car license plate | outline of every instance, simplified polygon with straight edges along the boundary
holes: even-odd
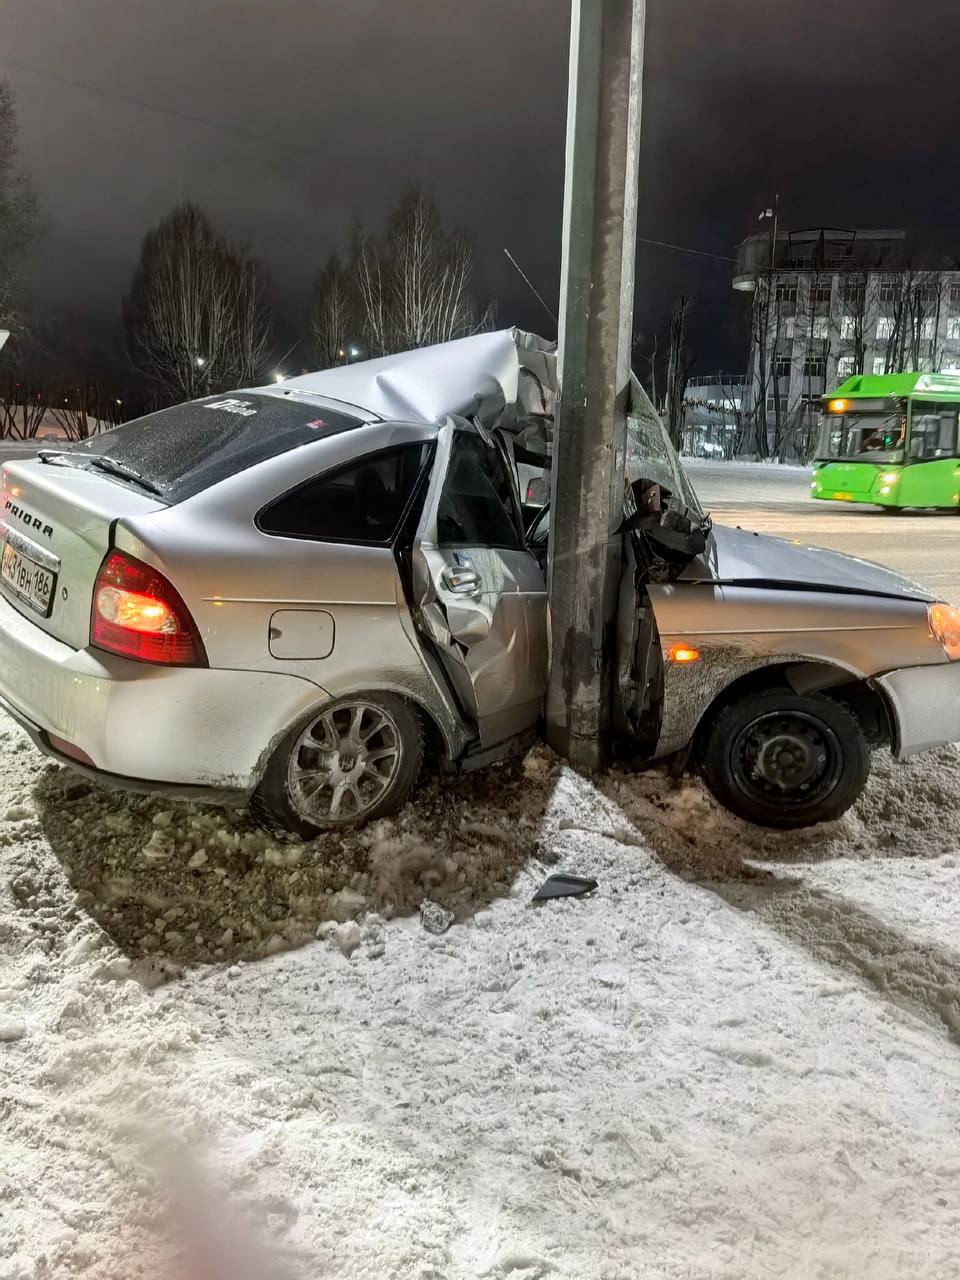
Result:
[[[2,559],[0,563],[0,580],[33,610],[44,616],[48,616],[51,609],[56,576],[52,571],[39,564],[14,546],[11,542],[3,541],[2,546]]]

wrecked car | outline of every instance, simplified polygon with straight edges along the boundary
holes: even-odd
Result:
[[[49,756],[107,783],[188,798],[250,804],[262,821],[304,837],[396,811],[411,792],[428,753],[451,771],[486,765],[531,742],[540,720],[548,670],[547,485],[556,395],[556,360],[548,342],[506,330],[296,378],[281,384],[214,395],[142,417],[85,442],[3,466],[0,506],[0,703]],[[956,611],[888,570],[825,551],[711,525],[645,393],[635,384],[628,433],[614,725],[632,755],[700,771],[719,802],[754,822],[795,827],[837,817],[855,800],[868,775],[871,748],[883,745],[900,757],[960,736],[960,620]]]

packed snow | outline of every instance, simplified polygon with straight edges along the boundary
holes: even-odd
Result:
[[[595,781],[575,775],[541,747],[523,761],[457,780],[430,778],[400,817],[340,840],[279,844],[238,815],[105,791],[43,761],[17,729],[0,723],[5,768],[0,785],[0,1279],[183,1277],[189,1249],[222,1257],[218,1280],[319,1277],[358,1280],[629,1280],[684,1277],[960,1277],[956,1181],[960,1166],[960,749],[951,747],[901,766],[880,754],[866,795],[842,822],[801,834],[767,833],[729,818],[696,783],[619,768]],[[593,895],[532,905],[530,896],[556,870],[597,879]],[[430,932],[420,921],[425,898],[454,917],[446,931]]]

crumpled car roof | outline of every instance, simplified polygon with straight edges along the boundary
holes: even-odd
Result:
[[[282,389],[316,395],[348,404],[382,419],[433,424],[447,415],[477,418],[487,427],[510,427],[511,423],[526,423],[532,418],[553,418],[556,388],[555,344],[514,328],[479,334],[449,342],[312,373],[284,381]],[[276,386],[262,389],[276,393]]]

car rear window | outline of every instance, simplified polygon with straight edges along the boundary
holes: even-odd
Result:
[[[150,414],[112,429],[75,447],[70,453],[107,456],[140,476],[170,503],[179,502],[236,473],[302,445],[363,425],[361,420],[351,415],[283,396],[233,393],[204,398]]]

